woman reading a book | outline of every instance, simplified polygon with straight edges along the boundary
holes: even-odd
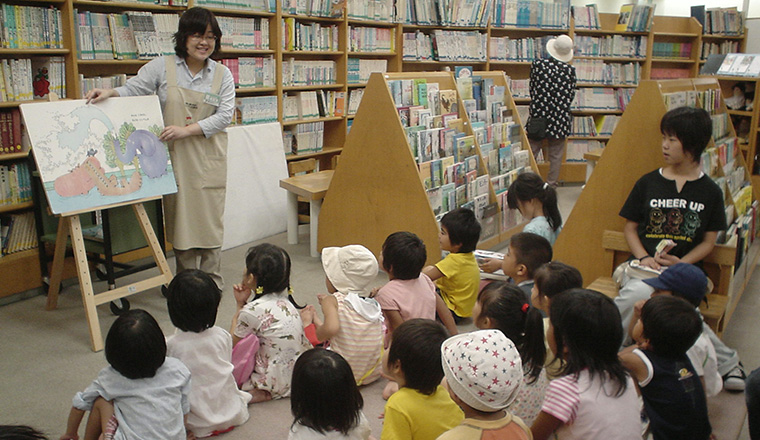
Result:
[[[575,95],[576,85],[576,75],[575,68],[569,64],[573,57],[573,40],[565,34],[547,41],[546,50],[551,57],[534,61],[531,67],[530,78],[530,115],[526,129],[533,155],[537,156],[546,140],[550,166],[547,181],[551,185],[556,187],[565,150],[566,140],[571,128],[571,120],[570,107]]]
[[[226,191],[227,136],[225,129],[230,123],[234,110],[235,87],[232,74],[227,67],[209,58],[218,52],[222,33],[214,14],[200,6],[188,9],[180,18],[178,30],[174,35],[176,55],[156,58],[142,67],[136,76],[128,80],[125,86],[114,89],[93,89],[85,95],[88,102],[96,103],[110,97],[157,94],[163,110],[165,127],[159,138],[168,143],[173,168],[179,192],[165,197],[167,239],[173,244],[178,272],[187,269],[199,269],[210,274],[221,290],[223,283],[220,268],[221,247],[223,236],[223,214]]]

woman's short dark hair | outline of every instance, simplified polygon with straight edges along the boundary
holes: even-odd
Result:
[[[212,32],[216,38],[216,43],[210,56],[214,56],[219,53],[221,45],[222,33],[221,29],[214,14],[207,9],[200,7],[194,7],[187,10],[181,15],[178,26],[178,31],[174,34],[175,48],[176,55],[184,59],[188,57],[187,46],[187,39],[194,34],[200,34],[205,36],[207,27],[210,26]]]
[[[132,309],[119,316],[110,328],[105,341],[105,353],[107,361],[117,372],[130,379],[136,379],[153,377],[158,369],[165,361],[167,348],[164,335],[157,321],[147,311],[140,309]]]
[[[669,111],[662,117],[660,127],[661,134],[675,136],[681,143],[685,153],[689,153],[692,157],[693,161],[699,163],[702,154],[709,143],[712,135],[712,121],[708,112],[703,109],[691,107],[680,107]]]
[[[417,318],[406,321],[393,331],[391,345],[388,355],[388,364],[399,361],[404,377],[406,387],[416,390],[429,396],[434,393],[444,376],[440,351],[443,341],[449,337],[447,330],[439,323],[433,320]]]
[[[293,370],[291,388],[291,411],[294,417],[294,423],[298,423],[323,434],[334,430],[346,435],[359,424],[363,398],[356,384],[352,370],[347,361],[338,353],[320,348],[315,348],[305,352],[298,357]]]
[[[214,326],[221,297],[221,292],[217,285],[207,273],[197,269],[187,269],[177,274],[170,284],[167,290],[167,306],[170,318],[175,327],[181,330],[199,333]]]
[[[408,280],[418,278],[425,264],[427,256],[425,246],[421,239],[414,233],[403,231],[390,234],[386,239],[382,246],[383,268],[387,271],[392,271],[393,277],[402,280]]]

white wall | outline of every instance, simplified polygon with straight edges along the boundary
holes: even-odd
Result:
[[[744,0],[699,0],[695,1],[679,0],[655,0],[651,2],[656,5],[655,13],[658,15],[681,16],[690,16],[690,7],[693,5],[704,5],[709,8],[712,7],[737,7],[743,11]],[[598,0],[595,2],[588,0],[571,0],[571,4],[577,6],[582,6],[592,3],[596,3],[600,12],[618,13],[622,4],[632,3],[636,0]],[[760,17],[760,0],[749,0],[748,17]]]

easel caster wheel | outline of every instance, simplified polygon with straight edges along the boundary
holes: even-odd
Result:
[[[162,294],[166,299],[168,291],[168,287],[165,285],[161,285],[161,292]]]
[[[110,309],[113,314],[119,316],[124,313],[130,310],[130,304],[128,300],[122,298],[115,301],[110,301]]]
[[[105,269],[105,266],[101,264],[97,264],[95,268],[95,274],[99,281],[104,281],[108,280],[108,275]]]

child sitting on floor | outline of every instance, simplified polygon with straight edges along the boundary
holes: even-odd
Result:
[[[712,432],[707,411],[706,397],[699,379],[686,353],[698,338],[702,328],[701,319],[693,306],[683,299],[665,295],[660,295],[647,300],[641,311],[641,316],[634,325],[633,334],[636,345],[623,350],[619,356],[624,365],[637,380],[644,403],[644,408],[650,422],[649,428],[654,440],[708,440]]]
[[[102,434],[107,438],[126,438],[178,440],[186,440],[185,415],[189,412],[190,372],[182,362],[166,355],[166,341],[159,325],[149,313],[140,309],[132,309],[120,315],[110,328],[105,341],[105,355],[110,366],[101,370],[95,380],[82,392],[77,393],[74,398],[65,433],[60,440],[75,440],[79,438],[78,429],[86,411],[90,411],[84,435],[84,440],[97,440]]]
[[[258,338],[260,345],[255,355],[255,365],[249,378],[242,384],[242,389],[250,392],[253,396],[252,403],[290,396],[290,385],[293,367],[298,356],[311,347],[304,334],[303,325],[294,301],[289,291],[291,264],[290,258],[283,248],[267,243],[250,248],[246,256],[246,267],[241,284],[233,286],[237,309],[232,321],[233,346],[253,334]],[[252,293],[255,292],[253,299],[246,304]]]
[[[551,246],[546,239],[536,234],[522,232],[512,236],[506,253],[502,263],[502,269],[505,275],[509,276],[512,280],[526,295],[526,301],[530,302],[530,298],[534,283],[533,277],[536,270],[544,264],[550,262],[553,255]]]
[[[318,295],[325,321],[321,324],[315,321],[317,338],[321,341],[329,341],[330,349],[342,355],[348,362],[352,369],[357,385],[361,385],[371,383],[380,377],[384,336],[382,311],[379,304],[373,299],[360,296],[368,294],[368,286],[375,278],[378,272],[378,265],[375,257],[366,247],[359,245],[350,245],[342,247],[327,247],[322,250],[322,263],[326,278],[327,295]]]
[[[500,330],[480,330],[475,332],[458,335],[447,339],[441,347],[442,364],[445,375],[443,386],[447,388],[452,399],[463,411],[465,418],[460,425],[438,437],[438,440],[475,440],[488,439],[515,440],[527,440],[532,438],[528,426],[518,417],[513,415],[507,408],[518,396],[523,380],[523,372],[520,355],[514,344]],[[480,374],[472,374],[477,369]]]
[[[481,228],[472,210],[464,208],[459,208],[448,212],[443,216],[440,222],[439,241],[441,249],[450,252],[447,256],[433,266],[424,267],[423,271],[431,280],[435,281],[440,293],[440,298],[436,300],[436,311],[451,335],[457,333],[456,323],[471,315],[477,296],[480,280],[480,271],[473,252],[477,245],[480,236]]]
[[[390,348],[386,353],[383,366],[385,373],[392,377],[399,385],[400,389],[389,398],[385,406],[384,423],[381,440],[433,440],[443,433],[457,426],[464,418],[463,413],[440,384],[444,374],[441,362],[441,345],[448,337],[446,329],[436,321],[416,318],[405,322],[393,332]]]
[[[187,417],[188,434],[200,438],[228,431],[246,422],[250,418],[247,405],[252,395],[238,389],[233,375],[232,354],[232,338],[227,331],[214,325],[221,296],[221,292],[211,277],[206,273],[196,269],[188,269],[177,274],[169,285],[167,291],[167,308],[172,322],[177,329],[174,335],[167,338],[167,355],[177,358],[187,366],[192,375],[190,398],[190,412]]]

